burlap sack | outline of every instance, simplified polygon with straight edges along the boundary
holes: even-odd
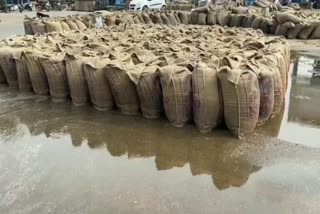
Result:
[[[270,26],[272,25],[272,21],[267,18],[262,18],[262,19],[261,23],[260,28],[263,32],[265,34],[269,34],[270,32]]]
[[[71,30],[69,26],[66,22],[62,21],[60,22],[63,30],[66,31],[70,31]]]
[[[230,24],[229,25],[230,27],[234,27],[235,25],[235,19],[237,16],[238,15],[231,14]]]
[[[166,12],[166,15],[169,20],[171,25],[176,26],[177,24],[177,22],[174,15],[172,13],[168,12]]]
[[[224,116],[226,124],[230,131],[236,136],[240,138],[253,131],[256,126],[259,117],[260,99],[260,95],[259,84],[258,79],[256,74],[250,70],[246,68],[239,68],[238,66],[232,65],[234,64],[230,58],[224,58],[226,66],[221,67],[218,73],[218,75],[222,88],[223,99],[224,105]]]
[[[256,18],[257,17],[253,15],[249,17],[248,18],[246,25],[246,28],[251,28],[252,25]]]
[[[310,23],[310,24],[304,27],[300,32],[298,36],[299,39],[303,39],[305,40],[309,38],[312,34],[315,29],[318,25],[318,23]]]
[[[63,30],[60,22],[58,21],[44,21],[44,23],[46,27],[47,32],[62,32]]]
[[[255,29],[259,29],[261,26],[262,18],[260,17],[259,17],[255,18],[255,19],[252,23],[251,28]]]
[[[30,49],[32,50],[27,50],[24,52],[22,52],[22,60],[26,62],[27,67],[30,78],[32,85],[33,90],[36,95],[47,95],[49,92],[48,82],[47,77],[44,70],[43,69],[39,60],[39,56],[43,53],[39,53],[39,51]]]
[[[180,20],[182,24],[187,25],[188,23],[188,17],[186,13],[187,12],[179,11],[178,14]]]
[[[67,19],[66,22],[70,29],[75,31],[79,30],[79,29],[76,23],[70,19]]]
[[[260,95],[260,100],[259,119],[257,125],[262,125],[270,118],[273,111],[274,103],[274,72],[270,71],[266,64],[265,60],[263,58],[261,59],[256,60],[252,59],[249,63],[248,61],[248,67],[257,74],[259,83]]]
[[[279,24],[275,33],[275,35],[282,36],[286,36],[288,32],[292,27],[293,29],[295,25],[291,22],[286,22],[282,24]]]
[[[318,23],[318,24],[314,30],[309,38],[312,39],[320,39],[320,23]]]
[[[181,127],[187,124],[192,118],[192,86],[191,81],[192,75],[190,71],[184,67],[173,65],[168,65],[160,68],[160,77],[163,95],[163,99],[165,112],[167,117],[169,121],[172,125],[177,127]]]
[[[139,64],[133,68],[128,70],[128,74],[131,80],[135,83],[140,102],[140,105],[143,116],[147,118],[159,118],[163,111],[162,91],[160,81],[160,75],[158,70],[159,66],[146,66],[143,64]]]
[[[89,61],[84,64],[84,69],[86,78],[88,85],[90,97],[92,103],[96,109],[101,110],[109,110],[113,108],[114,103],[111,89],[110,85],[105,76],[105,68],[109,61],[108,59],[104,58],[91,58],[89,63]]]
[[[272,114],[272,116],[274,116],[280,113],[283,104],[284,98],[284,94],[285,92],[282,85],[283,84],[282,81],[279,68],[278,61],[277,57],[273,55],[267,55],[266,57],[265,55],[266,64],[271,72],[273,72],[274,92],[274,104]]]
[[[222,100],[220,94],[220,90],[217,73],[217,68],[209,67],[204,63],[199,62],[196,66],[192,73],[193,102],[193,115],[194,121],[201,132],[208,132],[217,127],[221,121],[223,108],[222,105]]]
[[[192,11],[200,13],[208,13],[206,12],[210,11],[209,7],[205,6],[201,7],[198,7],[192,10]]]
[[[160,16],[163,24],[168,25],[172,24],[171,23],[170,21],[164,13],[161,13]]]
[[[152,24],[152,21],[147,13],[142,13],[142,16],[144,20],[145,24],[150,24],[148,25]]]
[[[216,23],[216,14],[212,12],[208,12],[207,17],[207,21],[206,19],[207,25],[215,25]]]
[[[200,25],[206,25],[207,14],[205,13],[198,13],[198,18],[197,22],[198,20],[197,24]]]
[[[81,21],[77,19],[76,18],[75,22],[77,26],[79,29],[79,30],[83,30],[87,29],[87,26]]]
[[[138,16],[134,16],[133,20],[135,24],[140,24],[141,22]],[[162,22],[162,21],[161,20],[161,22]]]
[[[117,106],[122,113],[130,115],[134,115],[139,113],[139,108],[140,108],[138,96],[136,88],[134,84],[129,77],[127,73],[128,70],[133,68],[133,62],[123,62],[119,60],[114,60],[107,64],[105,74],[111,87],[114,98]]]
[[[293,28],[289,29],[287,33],[287,38],[289,39],[293,39],[297,38],[297,37],[302,30],[305,26],[304,24],[296,24]]]
[[[13,54],[16,50],[10,47],[3,47],[1,48],[0,49],[0,67],[1,67],[6,79],[6,81],[10,87],[18,87],[18,80],[16,68],[14,59],[13,58]]]
[[[105,18],[105,22],[106,26],[111,26],[115,25],[116,19],[115,17],[111,16],[106,16]]]
[[[242,25],[242,21],[244,17],[245,19],[245,16],[243,15],[237,15],[235,18],[234,22],[234,26],[237,27],[241,27]]]
[[[279,24],[282,24],[286,22],[291,22],[295,24],[299,24],[301,22],[300,18],[299,18],[293,14],[288,12],[275,12],[274,15],[275,18]]]
[[[69,89],[67,76],[64,58],[64,54],[45,54],[47,55],[42,55],[39,59],[40,62],[44,70],[47,77],[50,91],[50,94],[52,98],[60,100],[61,99],[63,100],[68,98],[69,94]]]
[[[84,64],[86,61],[84,57],[77,56],[72,54],[66,53],[65,61],[66,63],[66,69],[71,98],[72,99],[72,103],[76,105],[82,105],[88,102],[90,98],[89,93],[86,77],[85,78]]]
[[[1,65],[0,67],[0,84],[6,84],[7,82],[3,71]]]
[[[173,14],[176,20],[177,24],[181,24],[181,20],[180,19],[177,11],[176,10]]]
[[[272,19],[272,23],[270,27],[270,32],[271,34],[275,34],[278,27],[278,22],[274,19]]]
[[[31,24],[32,20],[33,19],[27,18],[25,18],[23,22],[24,26],[24,31],[26,35],[34,35],[34,32],[33,32]]]
[[[156,24],[163,24],[162,20],[159,13],[154,13],[151,15],[150,13],[150,18],[151,18],[153,23]]]
[[[22,91],[30,91],[32,90],[32,86],[26,63],[25,61],[21,59],[21,53],[15,56],[14,55],[15,64],[17,72],[18,81],[19,89]]]
[[[198,15],[199,13],[195,11],[192,11],[191,14],[191,24],[197,24],[198,22]]]
[[[31,21],[30,23],[33,33],[34,34],[38,33],[41,34],[45,34],[47,32],[46,27],[46,25],[40,20],[33,20],[35,21]]]

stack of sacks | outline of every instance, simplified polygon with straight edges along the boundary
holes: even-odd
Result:
[[[193,121],[201,132],[213,131],[224,121],[232,134],[240,138],[253,131],[256,126],[264,124],[270,117],[279,113],[282,106],[287,83],[287,75],[289,67],[289,47],[282,37],[266,38],[260,30],[201,26],[131,25],[110,26],[104,30],[87,29],[80,32],[51,33],[44,35],[15,37],[0,42],[0,81],[12,87],[18,87],[22,90],[30,90],[39,95],[50,95],[53,99],[64,100],[70,98],[75,105],[83,105],[90,101],[97,110],[109,110],[116,108],[124,114],[135,115],[140,113],[147,118],[158,118],[164,114],[170,123],[177,127],[181,127]]]

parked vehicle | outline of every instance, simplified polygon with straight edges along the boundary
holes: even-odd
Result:
[[[129,10],[136,11],[153,10],[163,10],[167,8],[167,6],[165,0],[132,0],[129,5]]]

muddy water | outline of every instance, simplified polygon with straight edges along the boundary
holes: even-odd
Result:
[[[23,213],[34,214],[41,213],[131,213],[247,213],[320,213],[320,140],[320,117],[320,81],[309,72],[312,68],[313,58],[299,55],[293,62],[290,77],[286,103],[282,114],[257,129],[256,133],[242,141],[234,140],[224,128],[205,135],[199,133],[193,125],[181,129],[172,127],[164,120],[151,120],[138,117],[125,116],[117,112],[100,112],[89,106],[76,107],[69,103],[55,103],[44,97],[38,97],[28,94],[22,94],[15,90],[0,86],[0,213],[10,214]]]

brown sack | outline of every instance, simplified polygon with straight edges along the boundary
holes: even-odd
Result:
[[[197,21],[198,25],[206,25],[206,21],[207,15],[206,13],[199,13],[198,16],[198,23]]]
[[[122,113],[130,115],[134,115],[139,113],[139,108],[140,108],[138,96],[136,88],[134,84],[127,73],[128,70],[133,68],[133,62],[123,62],[119,60],[113,60],[106,66],[106,70],[105,74],[111,87],[113,95],[115,99],[117,107],[119,108]]]
[[[244,17],[245,19],[245,16],[243,15],[237,15],[235,18],[234,22],[234,26],[237,27],[241,27],[242,25],[242,21]]]
[[[188,23],[188,18],[186,12],[179,11],[178,14],[180,20],[182,24],[187,25]]]
[[[86,62],[83,57],[80,57],[70,54],[67,53],[65,58],[67,75],[69,88],[70,88],[70,93],[72,101],[73,104],[78,105],[82,105],[88,102],[90,98],[89,95],[88,87],[87,82],[85,75],[84,68],[84,62]]]
[[[217,73],[217,69],[209,67],[204,63],[198,63],[192,73],[193,99],[193,117],[196,124],[200,132],[208,132],[217,127],[221,121],[223,108],[222,105],[222,99],[220,98],[219,85]]]
[[[207,25],[215,25],[216,23],[216,14],[212,12],[208,12],[207,17],[207,21],[206,19]]]
[[[111,87],[105,76],[105,70],[107,63],[108,65],[109,60],[105,58],[91,58],[90,61],[85,63],[84,66],[85,75],[87,80],[89,91],[91,101],[95,108],[99,110],[108,110],[112,109],[114,104]]]
[[[111,16],[106,16],[105,18],[105,22],[106,26],[111,26],[115,25],[116,21],[116,18]],[[142,17],[141,18],[143,21]]]
[[[69,19],[67,19],[66,22],[70,29],[75,31],[79,30],[79,29],[76,23]]]
[[[62,21],[60,22],[63,30],[66,31],[70,31],[71,30],[69,26],[66,22]]]
[[[272,21],[272,25],[270,27],[270,32],[271,34],[275,34],[278,26],[278,22],[274,19]]]
[[[6,84],[7,82],[3,71],[1,65],[0,67],[0,84]]]
[[[59,21],[44,21],[46,28],[47,32],[60,32],[64,31],[62,29],[62,27]]]
[[[198,22],[198,15],[199,13],[195,11],[192,11],[191,14],[191,23],[189,24],[197,24]]]
[[[291,13],[287,12],[275,12],[275,15],[274,13],[275,18],[279,24],[282,24],[286,22],[291,22],[295,24],[298,24],[302,21],[299,18]]]
[[[166,12],[166,15],[169,20],[171,25],[176,26],[177,24],[177,22],[173,14],[169,12]]]
[[[129,69],[127,73],[132,81],[135,83],[140,102],[141,110],[144,117],[149,118],[159,118],[163,111],[162,91],[160,81],[160,75],[158,70],[159,66],[146,66],[143,64],[138,64],[133,69]]]
[[[23,60],[21,60],[21,53],[20,56],[15,57],[15,62],[17,73],[19,89],[23,91],[30,91],[32,90],[32,86],[30,78],[27,67],[26,62]]]
[[[195,11],[193,12],[204,13],[208,13],[206,12],[210,11],[209,7],[205,6],[201,7],[198,7],[192,10],[192,12]]]
[[[33,33],[34,34],[38,33],[41,34],[45,34],[47,32],[45,24],[42,21],[38,20],[33,20],[35,21],[31,21],[30,23]]]
[[[31,24],[32,20],[29,18],[25,18],[23,22],[24,26],[24,30],[26,35],[34,35],[34,32],[33,32]]]
[[[152,21],[147,13],[142,13],[142,16],[144,20],[145,24],[150,24],[148,25],[152,24]]]
[[[318,23],[312,23],[302,29],[298,36],[299,39],[303,39],[305,40],[309,38],[312,34],[316,27],[317,27]]]
[[[287,33],[287,38],[289,39],[293,39],[297,38],[297,37],[302,30],[305,26],[304,24],[296,24],[298,25],[294,25],[296,26],[290,29],[289,30]]]
[[[191,82],[192,74],[187,68],[179,66],[173,65],[168,65],[160,68],[160,77],[163,95],[163,99],[165,112],[167,117],[169,121],[172,125],[177,127],[181,127],[185,125],[192,120],[192,86]]]
[[[164,13],[161,13],[160,16],[163,23],[163,24],[167,25],[170,25],[172,23],[170,21]]]
[[[257,17],[253,15],[249,17],[248,18],[246,25],[246,28],[251,28],[252,25],[256,18]]]
[[[67,99],[67,98],[69,94],[69,89],[64,58],[64,54],[58,54],[56,55],[49,55],[41,56],[39,60],[46,74],[48,81],[50,92],[51,97],[55,99]]]
[[[42,67],[39,60],[39,55],[42,54],[35,50],[27,50],[26,52],[22,52],[22,58],[26,63],[28,71],[32,85],[33,90],[36,95],[47,95],[49,92],[48,81],[45,72]]]
[[[246,28],[247,27],[247,23],[249,18],[250,17],[246,16],[242,19],[241,26],[241,27]]]
[[[87,26],[81,21],[77,19],[76,18],[75,22],[77,26],[79,29],[79,30],[83,30],[87,29]]]
[[[285,22],[285,23],[278,25],[277,29],[275,33],[275,35],[282,36],[286,36],[289,30],[290,29],[294,27],[294,24],[291,22]]]
[[[3,71],[7,82],[10,87],[18,87],[18,80],[16,68],[14,59],[13,58],[13,52],[15,51],[13,48],[9,47],[3,47],[1,48],[0,49],[0,67],[2,67],[2,71]]]
[[[254,130],[258,121],[259,116],[260,100],[260,95],[259,84],[258,79],[256,74],[250,70],[246,68],[239,68],[238,66],[234,66],[230,63],[228,58],[224,58],[224,61],[227,61],[228,66],[224,66],[219,70],[218,75],[222,88],[223,99],[224,107],[224,116],[226,124],[229,129],[233,134],[239,138],[241,138]]]
[[[151,18],[153,23],[156,24],[163,24],[162,20],[159,13],[156,13],[152,14],[152,16],[150,15]]]
[[[181,21],[178,15],[178,13],[176,10],[174,13],[174,16],[176,20],[177,24],[181,24]]]
[[[261,25],[262,19],[261,17],[257,17],[253,22],[251,26],[251,28],[256,29],[260,29]]]
[[[312,34],[309,38],[312,39],[320,39],[320,24],[319,22],[316,28],[315,28]]]

